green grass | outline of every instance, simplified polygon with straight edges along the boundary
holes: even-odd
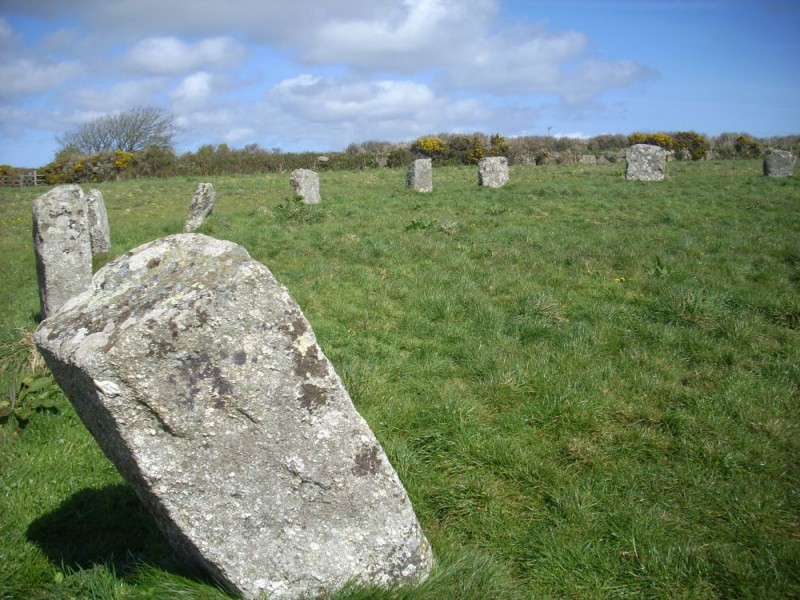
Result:
[[[322,173],[322,205],[293,204],[287,175],[209,178],[217,191],[217,208],[199,231],[242,244],[289,288],[407,488],[440,564],[428,582],[416,590],[344,590],[336,599],[377,598],[799,598],[800,585],[800,178],[764,179],[758,161],[671,163],[665,182],[625,182],[622,164],[511,168],[511,183],[499,190],[477,188],[474,168],[436,168],[432,194],[406,192],[402,169]],[[145,597],[227,598],[226,594],[176,560],[149,516],[102,454],[62,395],[55,409],[37,411],[23,429],[0,425],[0,598]],[[30,202],[43,189],[3,189],[0,193],[0,303],[0,391],[42,367],[30,364],[29,333],[35,328],[38,304],[30,228]],[[180,231],[197,179],[176,178],[100,184],[111,222],[113,248],[96,266],[146,241]]]

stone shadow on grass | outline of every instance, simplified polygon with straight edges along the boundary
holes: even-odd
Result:
[[[88,488],[78,492],[65,501],[55,510],[40,517],[31,523],[26,532],[27,538],[38,546],[55,565],[77,570],[90,568],[97,564],[109,566],[120,577],[124,577],[143,564],[194,580],[215,584],[200,572],[179,558],[158,528],[155,521],[129,486],[118,484],[98,489]]]

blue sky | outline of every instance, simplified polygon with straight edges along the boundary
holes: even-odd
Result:
[[[240,147],[253,143],[267,149],[331,151],[365,140],[411,141],[421,135],[447,132],[590,136],[605,133],[693,130],[710,135],[743,131],[759,137],[800,133],[800,0],[294,0],[290,2],[262,0],[1,0],[0,19],[0,164],[35,167],[51,162],[58,148],[55,136],[99,116],[138,106],[158,106],[172,113],[181,130],[175,144],[180,152],[211,143]]]

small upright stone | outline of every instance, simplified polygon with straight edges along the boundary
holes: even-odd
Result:
[[[150,511],[174,549],[233,592],[247,598],[295,599],[328,596],[352,581],[386,587],[418,583],[428,576],[434,560],[404,487],[365,420],[357,412],[343,384],[323,352],[299,306],[265,266],[252,259],[242,246],[197,234],[177,234],[137,247],[98,270],[88,291],[72,299],[54,318],[43,321],[35,333],[36,344],[61,387],[98,443]]]
[[[303,199],[304,203],[309,204],[321,203],[319,177],[315,171],[307,169],[296,169],[291,172],[290,182],[295,195]]]
[[[90,189],[86,195],[88,223],[89,227],[92,254],[98,254],[106,252],[110,249],[111,245],[110,238],[110,231],[106,208],[102,194],[99,189]]]
[[[208,215],[212,214],[215,201],[215,191],[212,183],[199,183],[190,204],[188,214],[184,226],[184,232],[188,233],[194,231],[200,227]]]
[[[41,317],[46,318],[56,311],[71,298],[85,291],[91,286],[92,272],[92,254],[88,223],[86,198],[78,185],[59,186],[36,198],[33,203],[33,239],[40,299]]]
[[[582,164],[597,164],[598,160],[596,156],[594,155],[582,155],[578,161]]]
[[[664,179],[666,167],[666,158],[667,154],[665,150],[658,146],[646,144],[635,144],[627,149],[625,156],[627,163],[625,175],[627,180],[660,181]]]
[[[478,166],[478,185],[496,188],[502,187],[507,183],[509,179],[507,158],[502,156],[488,157],[480,159]]]
[[[767,154],[763,162],[763,172],[765,176],[772,177],[788,177],[793,175],[793,171],[796,163],[796,158],[791,152],[777,149],[770,149]]]
[[[412,162],[408,167],[406,177],[406,187],[415,191],[424,193],[433,191],[432,170],[432,160],[428,158],[426,159],[418,159]]]

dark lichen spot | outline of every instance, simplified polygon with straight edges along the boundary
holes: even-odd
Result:
[[[381,460],[378,454],[379,449],[377,445],[364,446],[359,453],[355,456],[354,465],[350,471],[358,477],[376,474],[379,468]]]
[[[326,405],[328,401],[324,389],[312,384],[302,384],[301,389],[302,387],[303,392],[300,398],[300,403],[303,408],[305,408],[311,415],[318,409]]]
[[[236,351],[233,356],[233,363],[240,366],[245,364],[247,359],[247,354],[243,351]]]
[[[161,263],[161,259],[156,257],[154,257],[148,261],[147,265],[146,265],[148,269],[151,269],[156,267]]]
[[[225,403],[223,399],[221,398],[220,398],[215,401],[214,406],[217,409],[222,409],[225,407]]]
[[[307,374],[318,377],[323,377],[328,373],[324,362],[321,358],[318,351],[317,346],[310,346],[305,353],[295,352],[294,356],[295,362],[295,374],[299,376],[303,376]]]
[[[295,341],[308,331],[308,327],[306,325],[304,321],[301,317],[297,317],[292,321],[289,333]]]

